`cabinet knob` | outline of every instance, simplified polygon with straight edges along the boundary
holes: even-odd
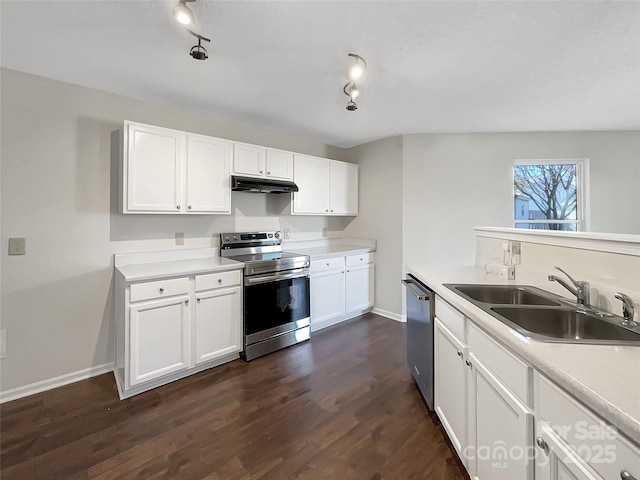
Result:
[[[328,212],[328,209],[325,209],[325,212]]]
[[[363,258],[361,256],[360,261],[363,261]]]
[[[332,210],[331,208],[331,212],[334,212],[333,208]]]
[[[188,305],[189,304],[189,300],[185,300],[185,305]]]
[[[326,266],[330,266],[330,263],[326,263]]]
[[[197,298],[197,302],[200,303],[201,301],[201,299],[199,298]]]
[[[272,173],[269,171],[267,171],[267,175],[270,175]]]
[[[458,352],[456,352],[459,357],[462,357],[463,356],[463,352],[459,350],[456,351]]]
[[[346,272],[343,271],[340,273],[344,274]]]
[[[220,284],[222,283],[222,279],[220,277],[218,280],[219,285]]]
[[[262,174],[263,172],[263,170],[260,170],[259,173]]]
[[[187,208],[190,210],[192,209],[192,206],[190,205],[189,204]]]
[[[164,292],[164,288],[163,287],[159,288],[160,295],[161,294],[165,293]]]
[[[472,364],[469,360],[465,360],[466,365],[470,368],[472,368]]]
[[[537,437],[536,440],[536,444],[547,453],[548,453],[548,445],[545,440],[541,437]]]
[[[176,206],[177,210],[180,210],[182,208],[180,207],[182,206],[178,205]]]
[[[623,480],[637,480],[635,476],[634,476],[626,470],[622,470],[620,473],[620,478]]]

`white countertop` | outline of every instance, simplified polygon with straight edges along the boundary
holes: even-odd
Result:
[[[509,327],[443,285],[445,283],[497,283],[485,280],[485,274],[474,267],[435,268],[415,265],[406,267],[407,271],[432,288],[438,295],[458,309],[480,327],[589,407],[636,442],[640,444],[640,347],[628,346],[594,345],[538,342],[518,335]]]
[[[243,268],[244,263],[220,257],[206,257],[204,258],[186,259],[144,263],[124,265],[115,267],[123,276],[126,282],[132,282],[150,280],[161,278],[206,273]]]
[[[300,248],[284,249],[290,252],[309,256],[313,260],[317,260],[329,258],[333,258],[338,256],[353,255],[368,253],[375,251],[373,248],[364,246],[338,244],[340,245],[331,245],[307,248]]]

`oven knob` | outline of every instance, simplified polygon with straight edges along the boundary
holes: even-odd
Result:
[[[274,236],[276,237],[274,238],[280,238],[280,232],[275,232]]]
[[[273,238],[273,234],[272,233],[268,233],[268,238]]]
[[[234,242],[235,241],[238,239],[236,235],[234,235],[233,238]]]
[[[229,236],[225,236],[224,239],[224,241],[228,241],[226,242],[230,241],[230,237]]]

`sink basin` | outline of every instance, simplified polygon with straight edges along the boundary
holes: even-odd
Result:
[[[447,285],[455,291],[460,294],[478,302],[491,304],[528,305],[536,305],[559,306],[559,304],[551,299],[534,292],[535,287],[520,287],[508,285]]]
[[[489,309],[499,316],[498,318],[524,335],[538,339],[555,341],[585,343],[614,343],[618,344],[630,342],[640,342],[640,331],[628,329],[582,312],[564,308],[525,308],[493,307]]]

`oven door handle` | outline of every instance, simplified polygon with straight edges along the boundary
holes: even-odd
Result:
[[[282,280],[292,279],[305,277],[309,278],[309,270],[305,268],[303,269],[298,269],[284,273],[278,273],[266,275],[262,275],[253,277],[245,277],[245,285],[252,285]]]

